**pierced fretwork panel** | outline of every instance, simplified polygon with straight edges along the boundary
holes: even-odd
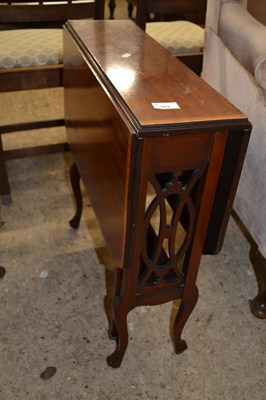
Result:
[[[182,284],[184,280],[182,269],[185,255],[191,243],[195,226],[197,215],[197,201],[200,184],[205,168],[171,173],[167,173],[157,174],[150,176],[149,180],[144,223],[144,232],[142,248],[142,256],[141,267],[139,277],[139,291],[144,290],[148,287],[157,284],[166,284],[173,283]]]

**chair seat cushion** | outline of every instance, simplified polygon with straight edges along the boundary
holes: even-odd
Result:
[[[33,66],[42,66],[50,64],[58,64],[62,63],[63,44],[62,29],[26,29],[22,30],[14,30],[0,31],[0,68],[26,67]]]
[[[168,22],[150,22],[146,24],[146,32],[155,40],[172,53],[187,53],[202,52],[204,45],[204,29],[198,25],[195,24],[188,21],[170,21]]]

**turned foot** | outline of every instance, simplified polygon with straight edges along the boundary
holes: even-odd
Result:
[[[176,354],[180,354],[184,352],[188,347],[186,342],[183,340],[179,340],[179,343],[175,342],[174,346],[174,350]]]
[[[120,315],[120,320],[118,321],[118,325],[114,324],[113,325],[114,329],[109,331],[109,335],[110,339],[116,339],[116,346],[115,351],[106,358],[107,363],[109,367],[115,368],[119,368],[121,364],[128,345],[128,333],[127,329],[126,316]]]
[[[120,354],[120,353],[115,351],[115,352],[110,355],[106,358],[107,365],[113,368],[119,368],[122,362],[123,356],[125,354]]]
[[[116,339],[116,347],[115,351],[106,358],[107,364],[113,368],[119,368],[121,364],[125,353],[127,348],[128,340],[128,335],[126,331],[121,337],[121,333],[118,333],[118,337]]]
[[[70,176],[71,184],[76,203],[76,211],[74,216],[69,222],[70,226],[75,229],[78,229],[80,222],[82,211],[82,198],[80,186],[80,177],[79,172],[76,166],[76,164],[72,164],[70,168]]]
[[[250,309],[253,315],[259,318],[265,319],[266,317],[266,303],[265,298],[261,298],[258,294],[254,299],[250,301]]]
[[[250,258],[255,274],[257,280],[258,288],[258,293],[256,297],[250,302],[250,309],[254,316],[265,319],[266,317],[266,260],[255,246],[252,246],[250,250]]]

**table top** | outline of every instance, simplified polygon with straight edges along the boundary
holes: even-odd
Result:
[[[123,250],[121,246],[125,238],[127,211],[127,192],[130,188],[129,181],[136,166],[142,171],[141,155],[142,147],[157,146],[156,157],[167,154],[167,170],[186,156],[186,168],[191,157],[184,143],[192,135],[194,144],[202,141],[202,136],[208,136],[211,143],[217,132],[228,135],[228,139],[204,251],[209,254],[217,253],[221,247],[241,170],[251,127],[246,117],[218,93],[140,29],[131,21],[116,20],[112,21],[85,20],[83,21],[69,21],[65,26],[65,36],[64,63],[66,96],[71,113],[65,117],[69,124],[69,138],[78,168],[94,206],[98,211],[97,215],[110,248],[117,266],[123,266]],[[177,103],[180,108],[153,108],[153,102],[161,104],[172,102]],[[202,150],[192,145],[191,151],[202,156]],[[102,182],[104,190],[94,196],[95,190]],[[88,145],[92,146],[93,151],[88,151]],[[147,162],[148,157],[144,156],[143,163]],[[108,201],[111,193],[113,201]],[[130,207],[130,213],[135,207]]]
[[[145,136],[145,132],[155,131],[165,125],[170,132],[172,124],[174,130],[191,127],[210,126],[219,126],[223,129],[230,125],[245,123],[247,120],[245,116],[205,82],[185,66],[160,45],[147,35],[131,21],[121,20],[72,20],[67,23],[66,27],[82,51],[85,58],[111,97],[115,98],[121,108],[133,125],[137,127],[137,134]],[[160,109],[154,108],[153,103],[157,103]],[[121,41],[121,37],[126,36],[126,40]]]

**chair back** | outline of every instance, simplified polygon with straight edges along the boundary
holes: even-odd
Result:
[[[84,0],[80,1],[76,0],[51,0],[47,1],[39,0],[0,0],[0,29],[19,28],[36,28],[49,27],[53,28],[62,26],[68,19],[82,19],[89,18],[102,19],[104,15],[104,0]]]
[[[154,14],[164,20],[168,18],[166,17],[172,15],[174,19],[179,20],[186,20],[204,26],[205,22],[206,8],[207,0],[138,0],[136,22],[138,26],[145,30],[145,26],[148,14]]]

